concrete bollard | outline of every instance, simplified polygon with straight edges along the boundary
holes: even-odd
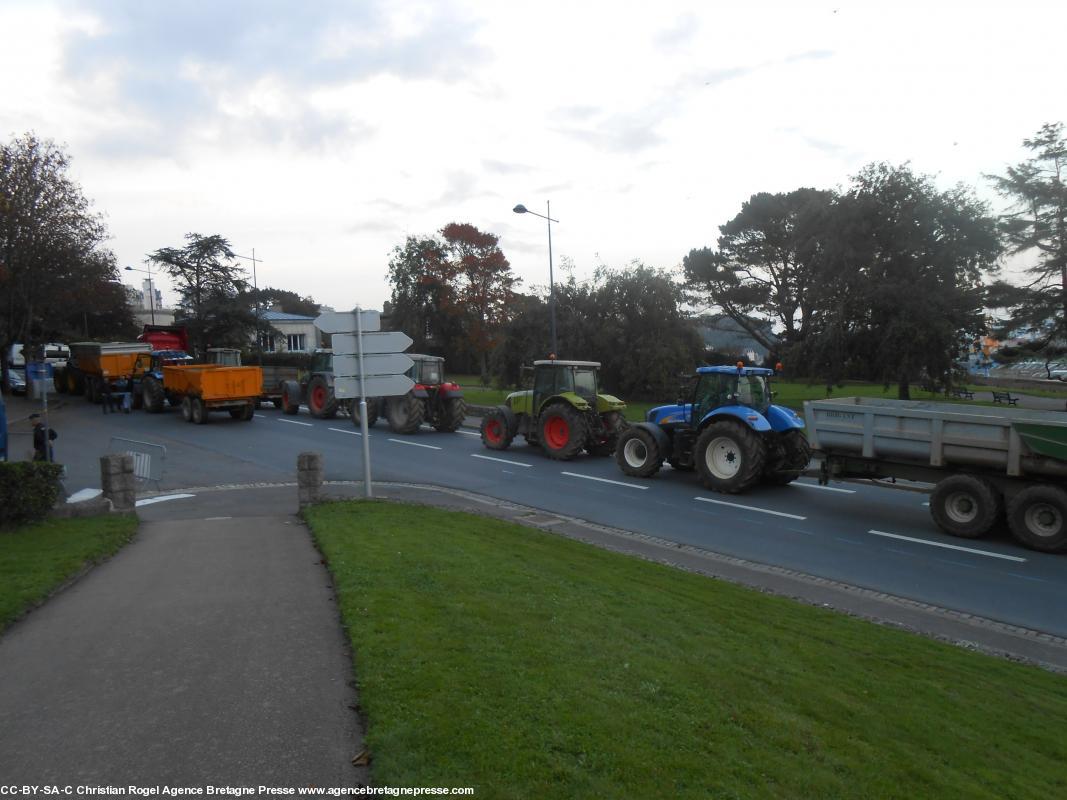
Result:
[[[104,497],[111,501],[114,511],[134,511],[136,502],[136,479],[134,474],[133,457],[128,454],[112,454],[101,457],[100,461],[101,477],[101,485]]]
[[[297,465],[298,487],[298,501],[301,509],[309,505],[319,501],[323,480],[323,456],[319,453],[305,452],[298,455]]]

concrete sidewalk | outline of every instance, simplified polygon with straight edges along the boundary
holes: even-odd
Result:
[[[352,767],[351,760],[362,748],[351,662],[328,574],[306,528],[296,516],[280,514],[231,518],[164,519],[160,508],[125,549],[5,632],[0,640],[0,717],[3,721],[0,774],[8,784],[52,785],[349,786],[366,783],[366,767]],[[294,490],[286,493],[290,510],[297,504]]]

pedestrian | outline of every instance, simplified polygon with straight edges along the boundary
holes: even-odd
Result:
[[[109,380],[104,379],[100,387],[101,393],[101,399],[102,413],[106,414],[114,411],[113,404],[112,388]]]
[[[59,437],[54,428],[48,428],[46,433],[46,429],[43,421],[39,413],[30,414],[30,419],[34,424],[33,430],[34,458],[35,461],[54,461],[54,451],[50,443]],[[48,443],[46,450],[46,434]]]

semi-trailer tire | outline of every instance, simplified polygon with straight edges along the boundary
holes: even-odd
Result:
[[[425,405],[422,399],[410,392],[402,396],[389,398],[386,402],[385,415],[390,428],[393,432],[403,434],[411,434],[416,432],[422,423],[425,415]]]
[[[513,441],[515,434],[510,427],[507,412],[502,408],[493,408],[484,415],[480,428],[481,437],[484,447],[493,450],[506,450]]]
[[[973,539],[986,535],[1001,515],[1003,508],[1003,499],[999,491],[985,479],[967,474],[956,474],[941,480],[935,487],[930,498],[930,512],[935,523],[948,534],[959,537]]]
[[[316,418],[324,419],[333,418],[336,414],[338,402],[334,396],[332,390],[329,386],[326,378],[320,375],[315,375],[308,384],[307,403],[310,414]]]
[[[620,469],[627,475],[645,478],[652,477],[660,470],[664,459],[655,437],[649,431],[642,428],[629,428],[623,432],[619,438],[615,452],[615,460]]]
[[[744,424],[723,420],[709,425],[702,431],[695,444],[694,457],[702,484],[707,488],[720,493],[742,493],[760,480],[766,457],[766,449],[763,440],[753,431]]]
[[[371,398],[366,400],[367,418],[367,422],[368,428],[374,426],[379,417],[380,411],[380,402],[378,398]],[[349,413],[356,428],[361,427],[361,421],[359,412],[360,398],[353,398],[349,403]]]
[[[200,398],[193,398],[191,405],[191,419],[194,424],[205,424],[209,418],[208,410]]]
[[[149,376],[144,378],[142,385],[142,405],[147,412],[154,413],[162,412],[165,400],[165,392],[163,386],[154,378]]]
[[[1067,552],[1067,492],[1056,486],[1042,484],[1025,488],[1009,502],[1007,515],[1010,532],[1018,541],[1029,548],[1045,552]]]
[[[443,401],[441,412],[439,418],[434,426],[438,431],[445,432],[454,432],[460,428],[466,415],[466,405],[465,400],[461,397],[452,397]]]
[[[785,485],[792,482],[801,475],[810,462],[812,450],[804,434],[799,430],[791,430],[780,434],[776,445],[775,462],[772,466],[769,462],[763,477],[764,482],[775,485]]]
[[[543,411],[538,421],[538,427],[542,448],[549,457],[558,460],[570,460],[580,453],[585,446],[589,437],[586,423],[581,414],[570,403],[558,402],[551,405]]]
[[[283,382],[282,387],[281,407],[284,414],[291,415],[295,415],[299,413],[299,404],[301,393],[300,384],[292,380]]]
[[[190,396],[184,396],[181,400],[180,406],[182,418],[187,422],[192,422],[192,402]]]

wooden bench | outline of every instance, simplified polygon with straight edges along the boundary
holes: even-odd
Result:
[[[1002,392],[992,391],[993,401],[995,403],[1006,403],[1010,405],[1017,405],[1018,398],[1014,397],[1008,392]]]
[[[934,394],[940,394],[941,390],[937,386],[932,383],[927,381],[920,384],[920,388],[924,391]]]
[[[956,399],[974,400],[974,393],[965,387],[954,387],[946,391],[948,395]]]

